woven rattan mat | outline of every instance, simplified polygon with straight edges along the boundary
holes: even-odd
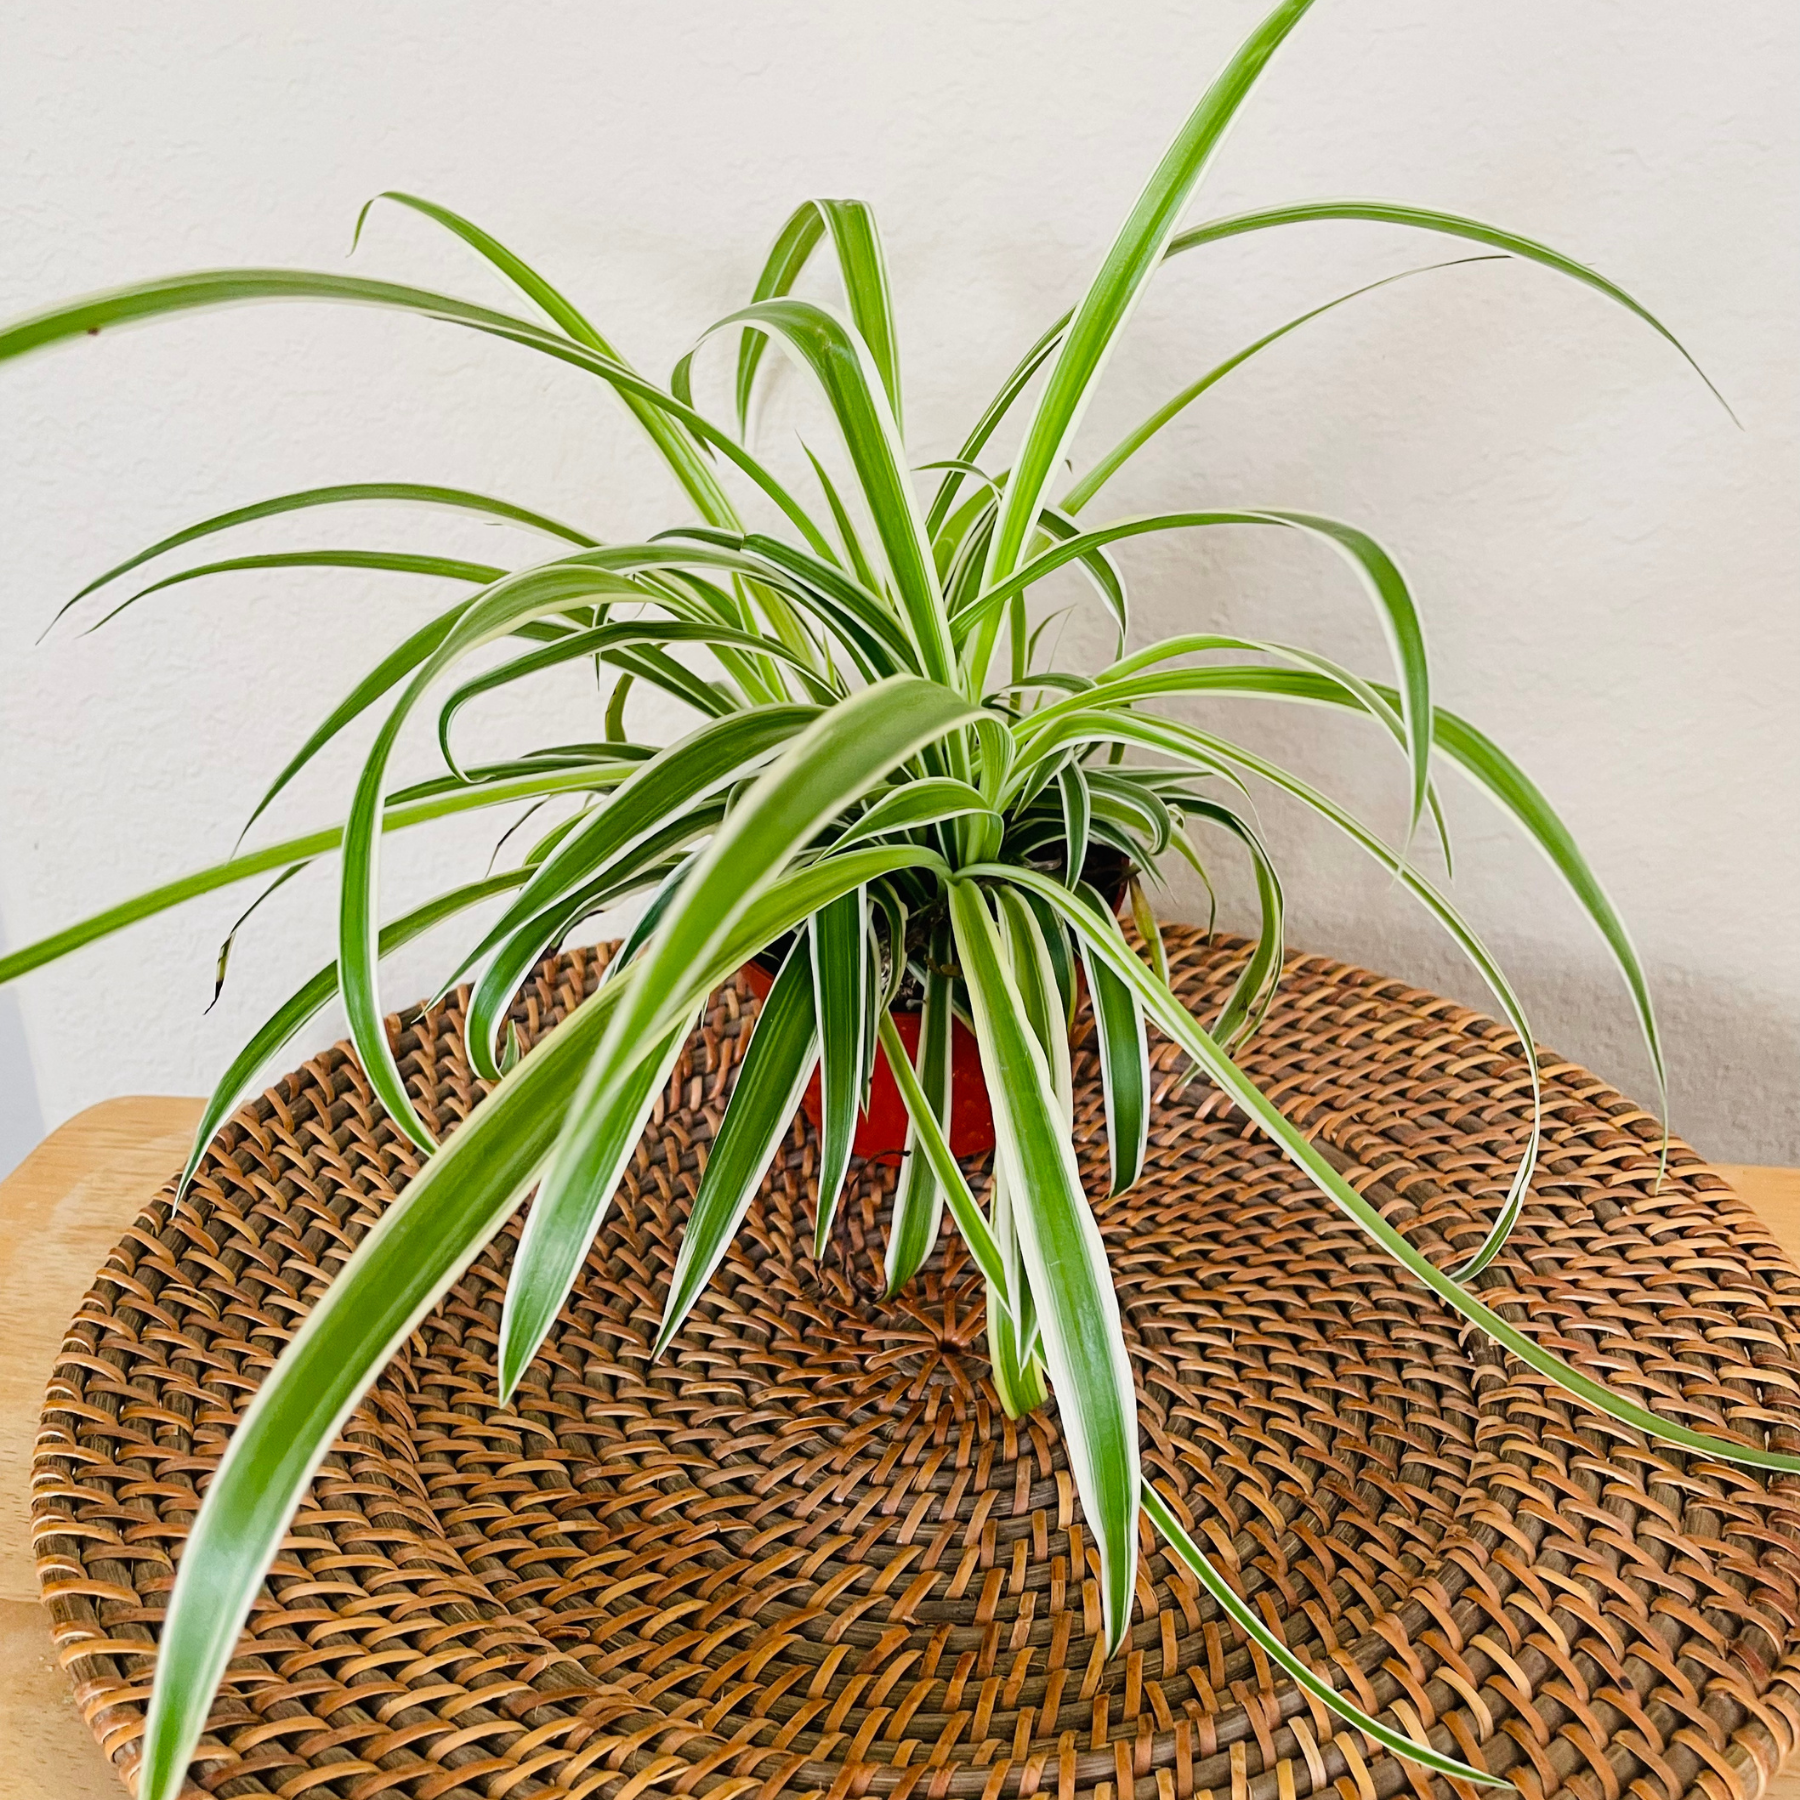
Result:
[[[813,1142],[803,1123],[667,1361],[646,1362],[679,1234],[754,1008],[745,990],[720,991],[626,1177],[582,1282],[510,1409],[494,1402],[495,1333],[513,1234],[498,1239],[398,1356],[322,1470],[255,1610],[193,1773],[216,1795],[577,1796],[1091,1796],[1098,1800],[1287,1800],[1331,1786],[1357,1800],[1433,1785],[1303,1699],[1147,1537],[1129,1648],[1102,1661],[1094,1551],[1073,1496],[1053,1411],[1014,1427],[996,1405],[982,1355],[978,1278],[952,1245],[895,1304],[874,1297],[891,1170],[861,1171],[823,1267],[810,1257]],[[1756,1796],[1800,1730],[1795,1651],[1800,1485],[1662,1450],[1575,1407],[1472,1337],[1313,1194],[1202,1082],[1159,1102],[1145,1179],[1100,1211],[1138,1374],[1146,1471],[1183,1497],[1216,1555],[1288,1644],[1369,1708],[1513,1780],[1530,1800]],[[311,1303],[417,1164],[341,1049],[291,1074],[225,1129],[184,1202],[158,1201],[124,1237],[73,1324],[47,1399],[35,1508],[45,1600],[83,1712],[122,1775],[132,1774],[172,1559],[234,1417]],[[1800,1448],[1799,1277],[1754,1218],[1679,1144],[1657,1190],[1654,1120],[1585,1071],[1549,1059],[1547,1144],[1532,1203],[1484,1290],[1550,1345],[1675,1420]],[[1247,1061],[1256,1077],[1432,1255],[1473,1246],[1522,1147],[1527,1081],[1506,1032],[1455,1004],[1326,960],[1297,957]],[[424,1117],[450,1129],[476,1100],[454,1001],[400,1036],[402,1064]],[[580,950],[546,963],[514,1013],[528,1042],[592,989],[602,954]],[[1221,1002],[1242,945],[1171,932],[1179,986],[1201,1015]],[[1084,1171],[1103,1187],[1096,1066],[1077,1057]]]

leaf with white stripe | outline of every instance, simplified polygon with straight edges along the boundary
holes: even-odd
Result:
[[[732,1096],[711,1149],[681,1243],[652,1357],[661,1357],[722,1259],[793,1121],[818,1056],[813,972],[806,942],[797,938],[758,1015]]]
[[[1016,985],[1005,967],[1000,938],[985,898],[973,881],[957,880],[950,886],[950,912],[995,1117],[997,1156],[1006,1165],[1027,1280],[1037,1304],[1044,1357],[1055,1393],[1070,1467],[1099,1555],[1104,1642],[1116,1652],[1129,1628],[1136,1567],[1139,1470],[1135,1394],[1105,1250],[1081,1183],[1046,1059]]]
[[[820,1157],[818,1170],[814,1254],[822,1260],[851,1156],[861,1098],[866,1024],[872,1006],[867,948],[868,908],[866,889],[859,888],[821,911],[812,921],[808,933],[818,1034],[821,1081]]]

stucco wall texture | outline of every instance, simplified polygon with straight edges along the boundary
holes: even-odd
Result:
[[[1275,62],[1214,166],[1193,218],[1299,197],[1407,198],[1512,225],[1606,271],[1669,322],[1737,409],[1736,425],[1667,342],[1593,293],[1514,260],[1437,270],[1363,298],[1296,333],[1207,394],[1099,504],[1114,513],[1194,505],[1295,505],[1360,522],[1395,552],[1423,605],[1443,700],[1498,735],[1563,810],[1625,914],[1649,967],[1669,1043],[1675,1128],[1720,1159],[1800,1162],[1800,926],[1797,362],[1800,12],[1789,0],[1322,0]],[[358,270],[503,301],[496,278],[419,217],[382,208],[347,262],[356,209],[385,187],[420,191],[472,216],[545,269],[645,368],[665,372],[708,323],[744,301],[781,218],[808,194],[857,194],[879,209],[900,310],[911,453],[946,455],[1023,346],[1080,291],[1145,173],[1259,5],[912,0],[903,8],[699,0],[684,4],[101,4],[9,8],[0,19],[0,314],[153,274],[236,263]],[[149,883],[224,856],[265,782],[355,675],[447,600],[445,586],[407,576],[236,575],[154,596],[91,637],[69,622],[37,641],[60,602],[97,571],[181,523],[260,497],[331,480],[428,480],[505,494],[619,540],[681,521],[680,500],[599,386],[503,343],[370,311],[283,305],[209,314],[80,342],[0,369],[0,919],[14,947]],[[223,1001],[208,1014],[215,946],[255,889],[219,893],[28,979],[0,1086],[37,1096],[46,1125],[119,1091],[203,1091],[254,1022],[330,953],[329,869],[286,887],[247,926]],[[1155,283],[1086,422],[1077,466],[1180,385],[1270,326],[1364,281],[1464,252],[1392,229],[1334,223],[1254,235],[1182,260]],[[1648,1101],[1653,1090],[1627,1005],[1598,940],[1536,854],[1452,774],[1444,782],[1460,860],[1453,892],[1516,978],[1542,1039]],[[1349,571],[1293,534],[1234,530],[1126,548],[1141,636],[1212,627],[1307,643],[1380,674],[1384,640]],[[1287,871],[1293,940],[1480,1003],[1480,983],[1384,875],[1272,795],[1258,804]],[[1212,713],[1392,831],[1401,824],[1402,772],[1392,751],[1347,719],[1239,705]],[[335,544],[524,558],[534,542],[472,520],[370,509],[272,522],[221,551]],[[478,710],[470,750],[595,732],[600,701],[573,675]],[[394,908],[459,872],[492,835],[487,825],[390,841],[386,895]],[[800,380],[781,379],[764,414],[765,441],[784,457],[830,433]],[[274,829],[338,816],[356,746],[346,744],[282,802]],[[427,988],[453,942],[440,935],[392,968],[394,1003]],[[1221,858],[1222,919],[1248,923],[1247,883]],[[727,352],[701,361],[701,392],[725,408]],[[1105,651],[1098,625],[1077,620],[1064,647]],[[431,761],[428,729],[402,763]],[[1205,916],[1192,883],[1175,910]]]

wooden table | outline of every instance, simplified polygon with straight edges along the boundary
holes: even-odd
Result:
[[[76,1710],[39,1605],[28,1519],[31,1462],[43,1393],[63,1331],[109,1250],[143,1205],[182,1164],[203,1105],[197,1098],[129,1097],[102,1103],[61,1126],[0,1187],[0,1766],[10,1800],[117,1800],[122,1790]],[[1800,1170],[1718,1164],[1717,1171],[1765,1218],[1786,1251],[1800,1263]],[[1768,1800],[1800,1800],[1800,1769],[1777,1780]]]

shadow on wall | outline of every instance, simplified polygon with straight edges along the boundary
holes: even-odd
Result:
[[[10,1173],[43,1136],[43,1124],[32,1063],[15,992],[0,989],[0,1180]],[[0,953],[6,948],[4,922],[0,920]]]

